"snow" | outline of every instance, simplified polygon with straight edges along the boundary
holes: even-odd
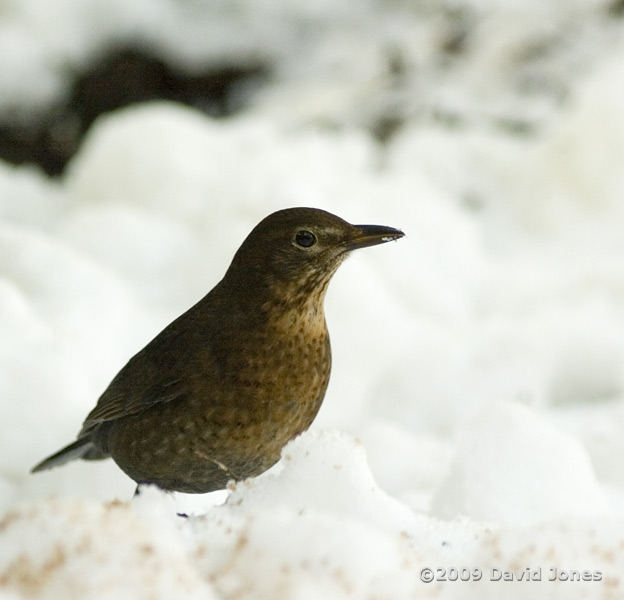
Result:
[[[201,62],[268,57],[276,64],[275,78],[237,117],[217,122],[192,109],[164,102],[134,106],[99,118],[61,179],[50,180],[34,167],[0,166],[0,599],[33,598],[396,598],[624,598],[624,169],[624,46],[619,22],[606,2],[347,2],[269,3],[134,2],[56,1],[19,0],[0,8],[0,113],[26,119],[62,92],[69,72],[116,39],[136,39],[192,70]],[[282,462],[260,477],[207,496],[168,495],[150,488],[133,498],[134,484],[111,463],[75,464],[34,476],[27,471],[35,462],[72,440],[106,384],[130,356],[218,281],[248,230],[274,209],[299,205],[318,206],[351,221],[400,227],[408,236],[398,242],[359,252],[342,266],[329,287],[326,310],[334,352],[333,380],[313,428],[284,448]],[[396,135],[381,145],[368,132],[389,108],[402,119]],[[521,572],[541,573],[541,581],[494,581],[498,572]],[[455,55],[439,48],[466,29],[465,50]],[[568,574],[568,580],[548,581],[552,567]],[[421,581],[423,568],[432,568],[436,582]],[[393,74],[387,63],[392,55],[403,67]],[[577,570],[593,580],[570,581]],[[455,570],[470,581],[450,581]]]

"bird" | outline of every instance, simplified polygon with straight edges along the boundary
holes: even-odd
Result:
[[[324,313],[324,300],[330,279],[351,251],[403,238],[403,231],[390,227],[374,225],[354,225],[322,209],[301,207],[278,210],[262,220],[243,241],[221,281],[207,295],[176,319],[128,361],[110,383],[86,418],[76,440],[36,465],[31,472],[45,471],[79,458],[88,461],[110,458],[138,485],[151,484],[170,492],[205,493],[226,488],[230,480],[239,481],[262,474],[279,460],[283,446],[310,426],[319,411],[328,386],[331,368],[331,346]]]

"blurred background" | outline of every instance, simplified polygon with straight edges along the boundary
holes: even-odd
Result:
[[[495,453],[505,442],[528,458],[500,493],[512,497],[523,487],[551,482],[560,455],[535,483],[535,466],[551,452],[531,443],[536,421],[574,438],[607,498],[621,508],[624,463],[612,459],[624,452],[624,168],[624,3],[620,0],[394,0],[330,1],[186,0],[0,0],[0,507],[51,494],[128,499],[135,486],[111,464],[75,464],[33,477],[27,471],[36,461],[72,440],[103,389],[127,359],[217,282],[244,236],[267,213],[287,206],[316,205],[355,223],[377,223],[403,228],[408,238],[352,258],[337,275],[327,297],[327,316],[334,347],[334,371],[326,401],[314,427],[346,431],[363,440],[373,474],[384,489],[417,510],[443,515],[463,512],[479,518],[498,517],[448,487],[447,476],[473,446],[458,446],[458,432],[472,432]],[[511,411],[519,405],[531,411],[529,421],[514,421]],[[505,434],[510,421],[520,428],[518,436]]]
[[[49,2],[4,0],[0,8],[2,64],[1,86],[0,156],[10,164],[36,164],[48,175],[61,176],[97,117],[128,105],[163,99],[193,107],[212,117],[225,120],[239,114],[254,114],[285,125],[336,130],[355,129],[386,145],[407,128],[417,126],[459,131],[487,130],[518,138],[533,136],[550,123],[562,107],[573,102],[578,84],[603,58],[618,56],[624,9],[618,0],[528,2],[519,8],[514,2],[441,0],[338,2],[312,1],[305,6],[286,0],[239,2],[188,0],[138,1],[131,9],[120,2],[56,0]]]

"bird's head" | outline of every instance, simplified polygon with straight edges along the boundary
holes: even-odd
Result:
[[[311,208],[291,208],[275,212],[263,219],[250,233],[236,253],[226,277],[235,280],[238,286],[248,285],[247,295],[268,293],[276,299],[291,303],[315,297],[322,302],[328,283],[339,266],[351,251],[399,239],[405,235],[402,231],[390,227],[373,225],[353,225],[327,211]]]

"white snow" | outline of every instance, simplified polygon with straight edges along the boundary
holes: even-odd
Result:
[[[291,2],[119,2],[18,0],[0,7],[0,112],[24,119],[62,92],[69,66],[81,65],[115,38],[140,40],[193,71],[200,62],[269,57],[276,66],[274,79],[237,118],[219,121],[169,102],[130,107],[99,119],[61,180],[50,180],[33,167],[0,166],[0,599],[56,598],[395,598],[624,598],[624,584],[624,48],[621,24],[605,2]],[[285,447],[282,461],[266,474],[225,491],[204,496],[167,495],[149,488],[133,499],[134,484],[111,462],[72,465],[30,476],[31,465],[72,440],[106,384],[130,356],[217,282],[246,233],[271,210],[300,205],[323,207],[354,223],[372,223],[402,228],[407,238],[357,253],[338,272],[329,289],[326,309],[334,353],[333,377],[322,409],[311,430]],[[406,122],[384,147],[366,131],[390,107]],[[468,22],[464,53],[444,53],[439,48]],[[500,572],[528,572],[542,581],[493,581]],[[448,581],[422,582],[424,567]],[[406,70],[401,76],[387,67],[392,55]],[[548,581],[553,567],[567,580]]]

